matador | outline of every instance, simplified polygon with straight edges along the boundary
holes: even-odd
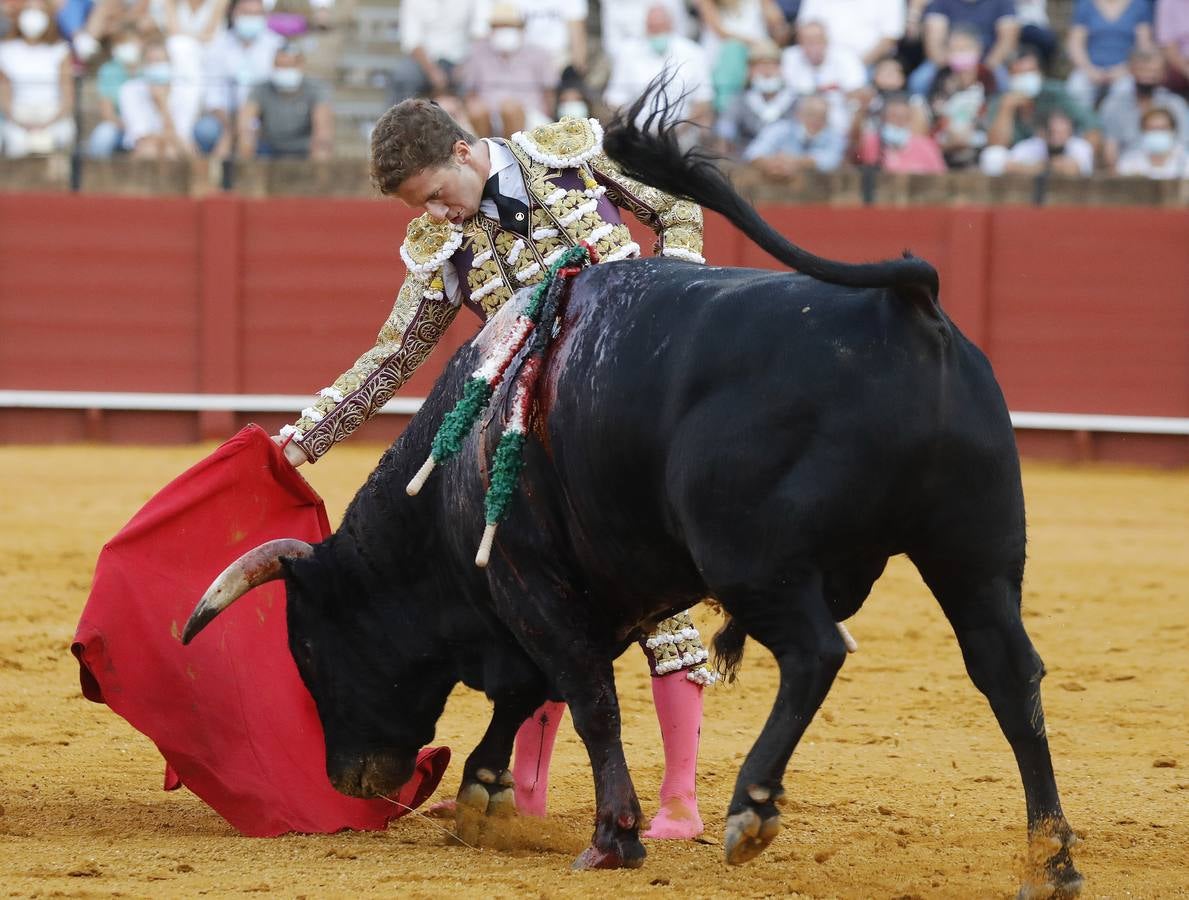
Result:
[[[394,106],[378,122],[372,138],[372,176],[380,191],[426,211],[410,223],[400,253],[408,271],[392,311],[373,346],[276,437],[292,463],[314,462],[378,411],[423,362],[464,304],[486,321],[520,289],[538,283],[564,250],[584,240],[603,262],[639,256],[640,248],[621,219],[621,208],[655,231],[657,253],[702,263],[702,212],[698,206],[627,177],[601,150],[602,129],[596,119],[570,118],[514,134],[510,140],[476,139],[433,102],[415,98]],[[699,634],[687,612],[665,620],[641,643],[648,657],[666,764],[660,793],[661,807],[644,836],[691,839],[703,831],[694,788],[704,685],[714,681]],[[520,813],[544,815],[548,762],[564,705],[548,702],[519,730],[513,772]]]

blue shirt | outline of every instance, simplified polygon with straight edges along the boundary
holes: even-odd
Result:
[[[1153,22],[1153,5],[1151,0],[1133,0],[1115,20],[1106,19],[1092,0],[1077,0],[1073,16],[1073,24],[1087,28],[1087,50],[1091,63],[1100,68],[1109,68],[1126,62],[1136,41],[1136,28],[1141,24]]]
[[[838,168],[842,161],[846,148],[846,138],[828,126],[816,135],[809,136],[800,122],[791,120],[780,120],[764,127],[744,151],[743,158],[748,162],[761,158],[783,155],[811,157],[819,171],[830,172]]]
[[[951,31],[957,24],[965,25],[978,30],[982,39],[984,56],[996,42],[996,25],[1001,18],[1014,18],[1016,14],[1014,0],[945,0],[933,0],[925,11],[925,15],[941,15],[947,18]]]

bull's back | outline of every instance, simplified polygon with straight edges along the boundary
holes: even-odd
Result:
[[[676,543],[685,540],[691,521],[728,515],[777,520],[792,507],[810,511],[818,520],[817,535],[875,530],[914,507],[931,505],[920,493],[931,467],[946,469],[987,457],[1015,456],[1006,409],[985,358],[945,317],[887,289],[843,289],[790,273],[707,267],[665,260],[603,265],[585,273],[573,290],[566,331],[557,349],[551,415],[555,457],[564,478],[577,479],[598,505],[576,513],[597,518],[609,529],[622,528],[621,545],[631,547],[635,535],[666,528]]]

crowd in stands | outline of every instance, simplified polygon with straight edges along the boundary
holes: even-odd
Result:
[[[562,116],[606,116],[633,101],[658,74],[670,72],[669,96],[685,119],[681,139],[752,164],[774,180],[857,165],[893,172],[929,174],[968,168],[986,173],[1118,174],[1164,179],[1189,177],[1189,0],[1066,0],[1070,22],[1058,33],[1042,0],[399,0],[399,34],[385,78],[393,102],[414,95],[433,97],[476,134],[504,136]],[[303,35],[332,26],[329,0],[130,0],[0,0],[0,144],[6,156],[54,152],[82,139],[91,156],[329,157],[335,146],[331,88],[304,72]],[[78,72],[95,74],[102,120],[76,136],[74,97]]]

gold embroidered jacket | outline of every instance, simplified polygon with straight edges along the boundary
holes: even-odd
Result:
[[[496,311],[519,289],[542,280],[547,269],[566,248],[584,239],[594,246],[603,262],[639,255],[639,248],[619,218],[618,207],[629,211],[658,234],[657,248],[662,254],[702,262],[702,213],[699,207],[627,177],[601,150],[602,129],[596,120],[569,118],[525,132],[517,132],[507,146],[516,158],[528,191],[531,226],[528,240],[481,213],[458,226],[421,216],[410,223],[400,253],[409,270],[389,317],[380,331],[375,344],[329,387],[322,390],[296,423],[284,428],[312,463],[378,411],[427,357],[464,302],[485,319]],[[459,297],[446,297],[445,266],[453,266],[459,285]]]

